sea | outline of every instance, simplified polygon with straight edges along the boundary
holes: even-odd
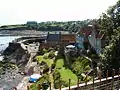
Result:
[[[16,39],[20,37],[21,36],[0,36],[0,61],[2,61],[3,57],[2,55],[1,57],[1,52],[3,51],[8,47],[9,43],[10,42],[11,42]]]

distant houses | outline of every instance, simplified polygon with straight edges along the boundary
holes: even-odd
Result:
[[[63,45],[75,44],[76,42],[76,34],[61,34],[60,44],[61,43]]]
[[[93,27],[87,26],[85,27],[80,30],[79,31],[78,33],[79,35],[77,39],[77,43],[78,41],[82,47],[83,44],[84,49],[86,49],[93,48],[99,55],[101,52],[103,46],[104,48],[104,42],[105,42],[104,38],[104,34],[102,33],[100,32],[102,31],[96,31],[98,30]],[[88,46],[87,47],[85,46],[87,43]]]
[[[76,34],[66,33],[68,34],[58,33],[48,33],[47,37],[45,41],[46,42],[41,43],[40,47],[41,49],[44,48],[54,47],[63,45],[64,46],[71,45],[75,45],[78,49],[87,50],[91,48],[95,50],[98,54],[100,54],[103,46],[104,46],[104,38],[103,40],[104,34],[102,34],[99,30],[98,32],[95,28],[88,26],[86,27],[85,27],[78,31],[78,33]]]
[[[62,45],[65,46],[71,44],[75,44],[76,42],[76,34],[63,34],[59,33],[55,34],[57,33],[54,34],[48,33],[47,37],[44,43],[41,43],[40,48],[42,49],[43,48],[54,47]]]

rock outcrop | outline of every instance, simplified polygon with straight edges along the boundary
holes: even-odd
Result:
[[[29,58],[29,54],[26,52],[28,51],[26,51],[22,48],[20,43],[9,43],[9,45],[3,53],[4,57],[5,55],[5,60],[8,60],[6,61],[16,64],[23,72],[24,70],[24,68],[27,63]]]

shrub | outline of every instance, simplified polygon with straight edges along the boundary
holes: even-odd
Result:
[[[44,48],[43,50],[42,48],[38,54],[43,55],[48,52],[48,50]]]
[[[51,58],[54,58],[55,56],[55,52],[51,51],[50,53],[49,51],[49,56],[47,57]]]
[[[44,60],[45,59],[48,59],[48,55],[50,54],[47,53],[43,55]]]
[[[47,64],[45,65],[44,66],[43,73],[45,73],[49,71],[49,68]]]
[[[54,50],[51,46],[48,50],[49,53],[51,51]]]
[[[58,72],[57,68],[53,74],[54,84],[54,86],[57,90],[60,86],[60,76],[61,78],[59,71]]]
[[[48,88],[49,84],[49,75],[48,74],[44,74],[38,81],[30,86],[30,90],[37,90],[38,84],[40,84],[41,85],[41,89],[44,90],[46,90]]]

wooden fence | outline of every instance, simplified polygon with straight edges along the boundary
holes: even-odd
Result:
[[[100,79],[95,80],[94,75],[93,73],[93,76],[92,81],[81,83],[80,82],[79,78],[78,81],[77,85],[72,86],[70,85],[71,83],[71,79],[69,79],[69,87],[63,88],[61,88],[61,84],[59,88],[60,89],[54,89],[51,87],[51,83],[50,82],[49,89],[47,90],[119,90],[120,88],[120,68],[119,71],[115,72],[115,70],[111,71],[114,73],[112,73],[112,77],[108,77],[108,71],[106,71],[106,77],[104,78],[100,77],[102,76],[100,73],[99,78]],[[36,90],[44,90],[42,89],[41,89],[41,85],[39,84],[37,88],[39,88]],[[30,90],[30,88],[31,87],[27,86],[27,90]],[[13,88],[13,90],[17,90],[17,88]]]

